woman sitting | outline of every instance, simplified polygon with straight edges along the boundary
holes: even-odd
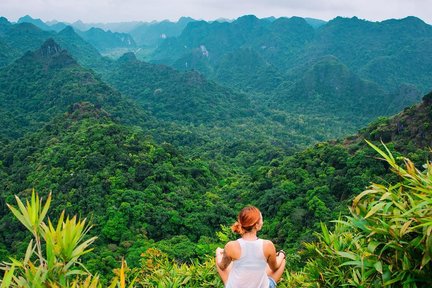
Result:
[[[239,240],[228,242],[223,249],[218,247],[216,250],[216,265],[220,276],[226,288],[273,288],[280,279],[283,273],[285,266],[285,254],[282,250],[277,253],[274,244],[269,240],[259,239],[256,232],[260,231],[263,225],[263,219],[259,209],[253,206],[247,206],[240,211],[237,222],[230,228],[236,233],[242,236]]]

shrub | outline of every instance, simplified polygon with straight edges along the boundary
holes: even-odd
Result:
[[[369,189],[359,194],[353,201],[350,211],[351,216],[337,220],[333,231],[328,231],[326,224],[321,224],[322,232],[318,236],[319,242],[306,244],[306,249],[309,254],[310,259],[301,274],[292,274],[290,280],[293,286],[304,287],[337,287],[341,286],[364,287],[432,287],[432,266],[431,262],[432,244],[432,163],[426,163],[424,171],[418,170],[410,160],[406,158],[395,159],[385,145],[385,152],[368,142],[383,158],[390,165],[391,170],[400,177],[399,183],[383,185],[372,184]],[[399,165],[400,160],[404,163]]]

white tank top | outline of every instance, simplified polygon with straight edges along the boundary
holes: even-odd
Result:
[[[239,259],[233,261],[233,265],[228,277],[226,288],[269,288],[269,281],[266,272],[267,262],[264,254],[263,247],[264,241],[261,239],[250,241],[246,241],[242,239],[237,240],[240,245],[241,251],[241,255]]]

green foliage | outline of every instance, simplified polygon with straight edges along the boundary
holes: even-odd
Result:
[[[95,287],[98,281],[98,277],[91,277],[79,260],[81,256],[89,252],[88,246],[95,241],[96,237],[92,237],[85,240],[86,235],[90,228],[86,223],[85,218],[82,222],[74,217],[70,219],[69,217],[64,221],[63,212],[55,229],[50,220],[48,220],[48,226],[44,221],[51,202],[51,195],[49,195],[45,204],[42,204],[42,199],[32,190],[31,201],[27,201],[25,206],[17,196],[16,199],[19,208],[7,205],[17,219],[32,233],[33,237],[28,246],[23,260],[18,260],[11,257],[11,263],[4,263],[2,269],[6,271],[1,282],[1,287],[75,287],[78,285],[81,287]],[[46,248],[45,254],[42,250],[42,244]]]
[[[155,65],[139,61],[133,55],[126,54],[115,63],[105,75],[105,79],[126,95],[138,100],[150,113],[163,120],[180,121],[188,123],[203,123],[255,115],[248,95],[236,92],[206,80],[202,75],[196,72],[183,73],[166,66]]]
[[[123,126],[112,122],[104,112],[88,103],[75,104],[76,110],[56,119],[42,130],[13,144],[18,146],[3,148],[2,153],[7,163],[5,169],[10,172],[9,177],[2,179],[2,186],[17,194],[33,184],[37,190],[45,189],[56,191],[56,198],[53,203],[52,215],[59,216],[64,208],[73,213],[91,216],[95,227],[90,234],[100,236],[95,250],[83,258],[90,260],[88,268],[94,271],[103,272],[107,276],[116,265],[122,255],[127,255],[131,264],[137,265],[138,243],[144,244],[165,239],[190,239],[191,247],[177,241],[176,247],[186,250],[172,250],[171,256],[183,261],[190,261],[191,258],[202,257],[213,249],[204,236],[211,237],[221,223],[227,223],[232,211],[215,192],[218,175],[210,165],[202,160],[186,158],[168,144],[158,145],[140,130]],[[25,236],[15,221],[6,215],[0,221],[7,229],[1,231],[0,236],[13,254],[25,249],[20,243]],[[169,247],[170,243],[160,242],[160,247]]]
[[[319,242],[305,244],[310,257],[302,275],[292,276],[297,281],[302,281],[304,285],[314,287],[333,287],[343,285],[355,287],[429,287],[432,283],[430,277],[432,270],[431,260],[432,236],[431,192],[432,184],[432,163],[426,163],[424,171],[418,170],[408,158],[402,158],[404,165],[400,165],[385,145],[386,152],[381,150],[373,144],[369,143],[383,158],[390,166],[394,174],[400,177],[396,184],[389,183],[385,185],[374,184],[368,189],[359,194],[353,201],[349,216],[345,220],[339,219],[331,233],[325,224],[321,223],[322,232],[318,234]]]
[[[99,107],[103,106],[105,110],[114,118],[126,123],[133,124],[143,123],[148,117],[141,109],[104,83],[90,70],[82,68],[72,57],[55,42],[51,39],[45,42],[40,49],[34,52],[29,52],[12,64],[0,70],[0,101],[4,104],[0,108],[0,131],[3,137],[15,139],[30,131],[40,128],[54,117],[66,112],[74,104],[78,102],[89,102]]]
[[[215,268],[215,263],[214,259],[208,260],[202,263],[193,260],[192,264],[179,264],[170,260],[169,259],[166,254],[156,249],[149,249],[142,255],[141,266],[137,269],[131,272],[133,273],[137,273],[136,280],[137,287],[222,287],[223,284],[218,275]]]

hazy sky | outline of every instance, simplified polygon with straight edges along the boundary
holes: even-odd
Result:
[[[253,14],[260,18],[271,16],[284,16],[289,17],[293,16],[308,17],[329,20],[337,16],[351,17],[356,16],[362,19],[377,21],[393,18],[403,18],[407,16],[415,16],[432,25],[432,0],[180,0],[49,0],[0,0],[0,16],[4,16],[11,21],[16,21],[20,16],[29,15],[35,18],[40,18],[44,21],[54,20],[69,22],[80,20],[84,22],[116,22],[161,20],[165,19],[176,20],[181,16],[189,16],[196,19],[214,20],[220,17],[234,19],[247,14]]]

